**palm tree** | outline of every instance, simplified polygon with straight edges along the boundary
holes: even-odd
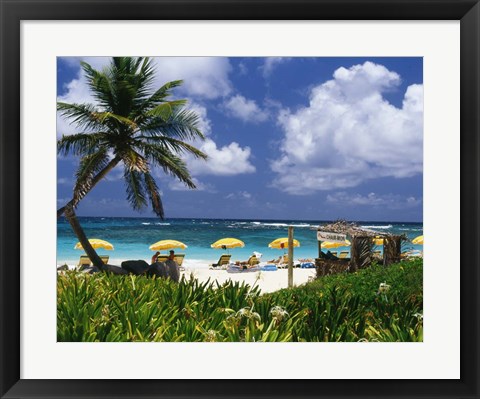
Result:
[[[93,264],[103,270],[103,263],[90,244],[75,214],[75,208],[94,186],[118,165],[123,164],[123,174],[125,182],[127,199],[135,211],[146,207],[149,200],[155,214],[163,219],[164,211],[158,187],[152,174],[152,167],[160,167],[164,172],[177,178],[190,188],[196,188],[192,178],[181,156],[187,153],[202,159],[206,159],[206,155],[187,142],[205,138],[198,127],[199,119],[197,114],[185,108],[186,100],[168,100],[172,89],[183,84],[180,80],[167,83],[154,92],[152,88],[155,70],[150,59],[141,57],[114,57],[108,67],[99,72],[83,61],[81,65],[96,104],[69,104],[58,101],[57,108],[61,115],[71,120],[82,132],[62,137],[58,142],[58,153],[65,155],[69,153],[80,157],[72,199],[63,207],[57,211],[57,218],[64,214]]]

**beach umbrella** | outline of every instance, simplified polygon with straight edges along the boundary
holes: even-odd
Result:
[[[380,246],[383,245],[384,241],[384,239],[380,237],[377,237],[373,239],[373,241],[376,246]]]
[[[167,250],[175,248],[186,249],[187,245],[179,241],[173,240],[162,240],[152,244],[149,248],[149,249],[154,251]]]
[[[114,248],[112,244],[104,240],[93,238],[88,240],[94,249],[96,249],[101,248],[107,250],[113,250]],[[75,245],[74,249],[83,249],[83,248],[80,242],[79,242]]]
[[[288,237],[284,237],[276,239],[268,244],[268,247],[276,249],[284,249],[284,255],[282,263],[286,263],[287,261],[285,257],[286,255],[286,251],[285,251],[288,247]],[[294,239],[293,240],[293,247],[298,247],[300,246],[300,242],[298,240]],[[280,257],[279,261],[280,261],[282,257]]]
[[[224,238],[219,240],[212,244],[211,243],[211,248],[218,249],[223,249],[232,248],[243,247],[245,246],[244,242],[238,239],[234,238]]]
[[[422,235],[417,237],[412,240],[412,243],[418,245],[423,245],[424,243],[424,236]]]
[[[322,241],[321,248],[330,249],[347,246],[351,246],[351,242],[349,240],[345,240],[345,242],[331,242],[327,241],[323,242]]]
[[[275,240],[268,244],[268,247],[278,249],[284,249],[288,247],[288,237],[282,237],[284,238],[279,238]],[[293,242],[293,247],[298,247],[300,246],[300,242],[298,240],[294,239]]]

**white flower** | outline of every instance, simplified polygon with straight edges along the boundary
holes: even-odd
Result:
[[[412,315],[417,318],[419,321],[422,320],[423,320],[423,315],[424,314],[416,313]]]
[[[387,285],[386,282],[382,282],[384,283],[380,283],[378,293],[384,293],[384,294],[388,292],[390,288],[390,285]]]
[[[226,318],[225,322],[228,327],[233,327],[237,325],[238,323],[238,318],[236,313],[230,315]]]
[[[287,311],[283,308],[279,306],[275,306],[270,310],[270,314],[271,316],[279,321],[281,321],[285,318],[288,318],[289,315]]]
[[[253,312],[248,308],[242,308],[237,312],[237,316],[240,317],[244,317],[249,319],[256,320],[259,322],[261,321],[261,317],[260,316],[257,312]]]
[[[205,334],[205,341],[208,342],[216,342],[217,340],[217,338],[218,332],[214,330],[208,330]]]

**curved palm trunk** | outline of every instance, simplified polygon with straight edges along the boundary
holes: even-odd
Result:
[[[57,219],[64,214],[68,206],[75,208],[80,201],[82,199],[89,193],[102,178],[116,166],[117,166],[121,159],[119,157],[115,157],[112,161],[110,161],[104,169],[103,169],[93,178],[89,188],[84,194],[73,198],[66,205],[61,208],[57,209]]]
[[[86,236],[81,226],[71,205],[66,205],[65,210],[65,217],[69,222],[74,232],[82,245],[83,248],[88,256],[92,262],[94,266],[98,267],[100,270],[105,271],[104,263],[91,245]]]

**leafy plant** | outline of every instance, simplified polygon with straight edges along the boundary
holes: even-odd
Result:
[[[122,276],[103,274],[91,275],[70,271],[58,275],[57,294],[57,341],[99,341],[238,342],[335,341],[369,341],[423,341],[423,327],[422,260],[412,260],[387,267],[376,266],[356,272],[327,276],[302,286],[262,295],[257,285],[228,281],[223,284],[208,281],[202,283],[193,278],[184,278],[178,283],[162,279],[150,279],[143,276]]]

